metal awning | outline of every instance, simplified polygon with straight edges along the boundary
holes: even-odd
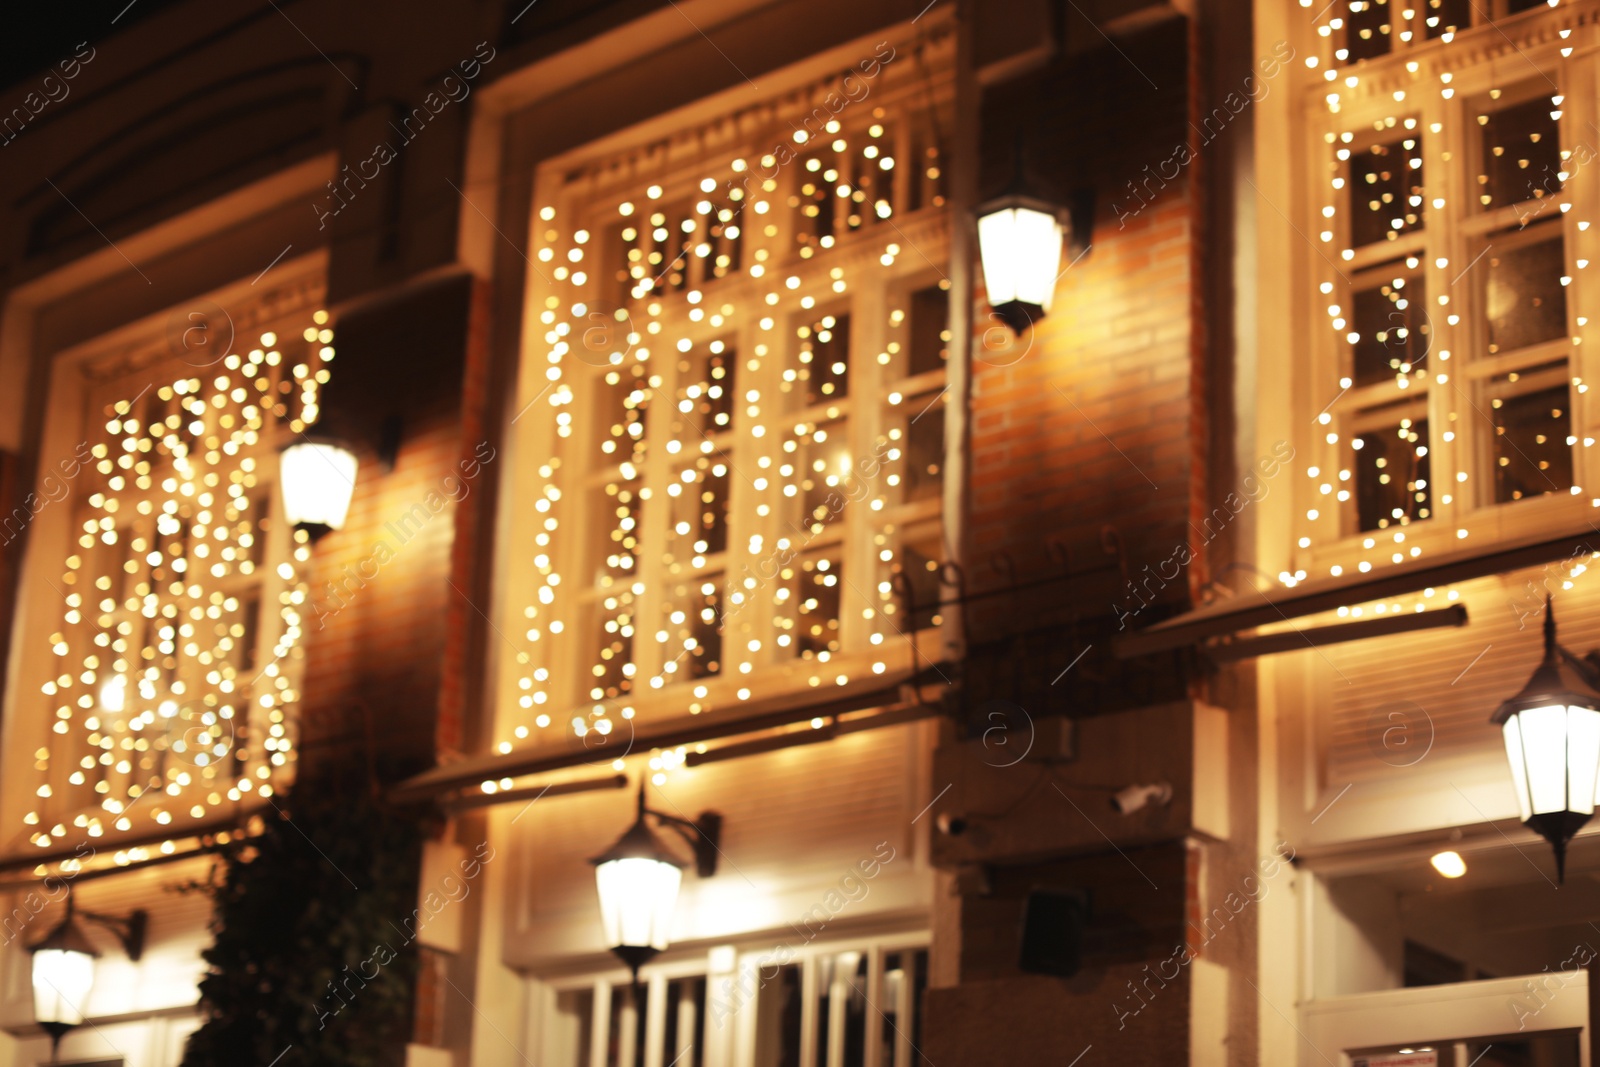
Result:
[[[1501,544],[1490,553],[1459,552],[1430,559],[1412,560],[1376,571],[1309,580],[1267,593],[1253,590],[1170,618],[1115,641],[1114,650],[1118,658],[1129,658],[1199,644],[1206,640],[1261,626],[1288,621],[1358,602],[1387,598],[1585,555],[1600,549],[1600,536],[1592,526],[1555,538]],[[1465,619],[1440,618],[1435,625],[1460,625]]]
[[[615,751],[585,747],[577,740],[573,748],[552,751],[552,746],[459,760],[425,771],[389,789],[388,798],[398,802],[420,801],[460,790],[478,788],[482,782],[540,774],[609,761],[613,758],[779,728],[813,720],[872,710],[897,711],[923,703],[922,687],[933,684],[946,685],[949,676],[934,665],[918,671],[908,668],[863,680],[870,684],[844,689],[810,689],[797,693],[786,693],[766,701],[750,701],[715,714],[706,714],[691,719],[679,718],[654,729],[637,728],[630,740],[615,745]]]

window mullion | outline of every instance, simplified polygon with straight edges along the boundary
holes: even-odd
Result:
[[[637,618],[634,657],[636,665],[636,693],[642,693],[675,657],[671,641],[664,643],[657,639],[658,632],[668,631],[669,585],[671,581],[660,546],[668,545],[673,499],[665,492],[673,477],[673,456],[664,448],[671,435],[678,381],[677,356],[665,339],[676,334],[665,327],[653,347],[665,350],[652,352],[652,364],[663,373],[651,390],[652,396],[645,418],[645,440],[649,443],[641,479],[649,495],[640,510],[638,528],[637,572],[643,591],[636,602]],[[664,685],[677,680],[675,676],[664,681]]]
[[[1459,390],[1471,388],[1464,374],[1462,347],[1469,329],[1449,324],[1451,315],[1462,315],[1462,322],[1470,321],[1462,312],[1463,297],[1471,290],[1467,279],[1453,285],[1471,259],[1466,239],[1460,235],[1455,222],[1471,207],[1465,174],[1466,147],[1460,133],[1463,104],[1436,98],[1425,102],[1421,115],[1424,156],[1425,240],[1423,267],[1428,306],[1425,313],[1430,329],[1428,356],[1428,408],[1432,485],[1428,488],[1433,517],[1443,524],[1454,524],[1466,510],[1459,496],[1456,472],[1464,467]],[[1443,208],[1433,206],[1442,197]]]
[[[769,359],[756,356],[756,345],[771,343],[746,315],[736,337],[735,394],[732,405],[735,433],[730,468],[726,586],[729,594],[724,619],[732,618],[731,630],[725,622],[725,660],[733,663],[726,650],[737,646],[737,661],[750,663],[752,672],[758,673],[771,658],[770,623],[770,592],[760,564],[772,550],[768,517],[757,514],[770,493],[757,488],[758,479],[771,479],[770,467],[760,466],[772,443],[770,416],[771,392],[767,383]],[[751,552],[751,538],[759,536],[759,551]],[[756,425],[768,427],[759,437],[753,433]],[[750,650],[751,640],[760,641],[759,649]],[[753,391],[757,398],[754,405],[747,398]],[[749,413],[753,406],[760,412],[753,418]],[[743,598],[738,604],[732,600],[735,593]]]
[[[860,459],[872,455],[883,417],[882,397],[886,394],[887,368],[877,361],[876,354],[886,349],[885,325],[888,312],[885,274],[877,273],[857,290],[851,308],[850,369],[852,402],[850,408],[850,481],[841,487],[849,502],[843,507],[844,537],[841,549],[843,564],[840,617],[840,652],[845,656],[865,650],[876,623],[865,614],[870,610],[876,615],[878,604],[872,597],[877,567],[874,533],[878,527],[861,482]]]
[[[1594,130],[1600,115],[1592,95],[1597,91],[1595,55],[1591,52],[1568,61],[1566,83],[1562,85],[1562,146],[1574,150],[1565,165],[1568,176],[1561,194],[1573,207],[1562,216],[1569,268],[1573,281],[1568,293],[1568,330],[1574,342],[1569,355],[1568,375],[1585,383],[1600,380],[1600,364],[1592,346],[1589,322],[1600,310],[1593,295],[1594,284],[1587,271],[1573,269],[1580,258],[1592,264],[1597,259],[1596,234],[1591,221],[1600,217],[1600,185],[1593,170],[1600,160],[1581,132]],[[1577,440],[1573,448],[1573,481],[1590,500],[1600,496],[1596,490],[1600,476],[1600,461],[1593,457],[1587,441],[1600,437],[1593,388],[1582,391],[1573,385],[1571,431]]]

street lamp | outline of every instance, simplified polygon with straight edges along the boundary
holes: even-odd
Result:
[[[641,779],[635,822],[609,849],[589,861],[595,865],[603,933],[609,949],[631,969],[636,985],[639,968],[668,946],[670,928],[685,863],[669,850],[646,820],[651,817],[679,833],[692,848],[698,875],[705,878],[716,874],[721,815],[708,811],[692,822],[646,808],[645,785]]]
[[[715,875],[722,817],[714,812],[704,812],[693,822],[646,808],[645,783],[641,777],[635,821],[611,847],[589,861],[595,865],[603,934],[608,948],[629,967],[632,977],[633,1003],[637,1018],[644,1018],[638,969],[668,947],[672,920],[685,863],[670,851],[646,820],[651,817],[680,834],[692,849],[698,876],[703,878]],[[643,1041],[636,1035],[636,1063],[642,1067],[644,1057]]]
[[[297,529],[304,529],[313,541],[330,531],[341,528],[345,523],[354,490],[358,464],[356,454],[340,443],[330,439],[303,438],[285,448],[280,455],[280,482],[287,521]]]
[[[1500,706],[1491,721],[1501,726],[1523,823],[1550,842],[1555,852],[1558,880],[1563,881],[1566,844],[1594,813],[1600,758],[1600,693],[1595,692],[1592,668],[1557,644],[1553,608],[1547,595],[1544,625],[1544,658],[1523,690]]]
[[[84,1022],[86,1002],[94,980],[95,960],[100,956],[76,920],[78,916],[111,929],[119,937],[131,961],[138,961],[142,953],[148,918],[146,911],[136,910],[126,919],[76,911],[73,896],[69,890],[65,917],[44,938],[30,948],[35,1020],[52,1040],[52,1062],[56,1057],[61,1037]]]
[[[1019,335],[1031,327],[1032,323],[1049,311],[1060,272],[1063,245],[1069,231],[1066,211],[1044,200],[1013,192],[983,205],[977,209],[978,236],[988,302],[997,317]]]

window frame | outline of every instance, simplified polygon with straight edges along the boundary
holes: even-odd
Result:
[[[1477,115],[1494,89],[1503,89],[1496,110],[1560,91],[1562,149],[1577,149],[1569,137],[1595,119],[1595,106],[1583,98],[1597,76],[1593,55],[1560,59],[1560,48],[1575,44],[1554,31],[1577,27],[1571,9],[1522,12],[1513,23],[1483,25],[1356,64],[1335,64],[1333,36],[1311,37],[1313,68],[1295,64],[1304,89],[1296,108],[1303,120],[1300,204],[1312,320],[1304,368],[1293,374],[1304,429],[1297,433],[1301,466],[1319,474],[1295,479],[1291,580],[1337,575],[1359,558],[1364,568],[1459,550],[1463,541],[1530,539],[1555,528],[1591,526],[1600,461],[1589,454],[1597,412],[1582,383],[1569,390],[1574,484],[1582,495],[1560,492],[1499,504],[1494,499],[1493,430],[1487,415],[1486,383],[1494,374],[1566,357],[1569,375],[1586,384],[1600,369],[1588,326],[1578,320],[1595,317],[1596,303],[1575,263],[1593,252],[1593,235],[1577,228],[1600,208],[1593,167],[1572,167],[1561,192],[1485,210],[1479,206],[1473,176],[1481,170]],[[1406,392],[1386,384],[1345,386],[1349,345],[1329,324],[1328,304],[1350,314],[1352,289],[1345,281],[1409,254],[1418,255],[1431,321],[1426,380],[1412,395],[1425,395],[1432,477],[1429,520],[1363,532],[1355,518],[1356,484],[1349,443],[1351,423],[1380,403],[1404,400]],[[1564,239],[1568,338],[1489,357],[1483,276],[1472,278],[1491,234],[1520,227],[1560,226]],[[1349,191],[1329,188],[1335,147],[1324,136],[1354,132],[1356,147],[1387,117],[1416,117],[1422,152],[1425,202],[1421,225],[1397,238],[1350,249]],[[1321,214],[1326,204],[1337,210],[1332,228]],[[1328,95],[1339,90],[1339,110],[1329,109]],[[1404,134],[1402,122],[1376,139]],[[1348,484],[1337,481],[1340,470],[1353,472]],[[1337,502],[1339,488],[1349,489],[1349,501]],[[1316,291],[1321,283],[1333,283],[1329,296]],[[1456,474],[1467,474],[1465,493]]]
[[[11,778],[29,783],[27,800],[8,795],[8,808],[20,819],[26,810],[39,811],[40,823],[26,826],[29,837],[57,822],[69,824],[68,839],[82,834],[101,848],[113,847],[122,836],[148,837],[143,821],[157,805],[170,811],[159,827],[174,841],[219,819],[215,804],[201,817],[187,810],[208,789],[200,774],[176,796],[158,792],[150,805],[126,804],[138,817],[127,831],[114,824],[120,814],[96,805],[67,809],[59,803],[83,787],[68,780],[80,767],[59,743],[41,686],[59,670],[60,661],[42,643],[46,635],[63,627],[64,599],[53,579],[68,556],[78,553],[83,520],[91,511],[86,495],[101,488],[92,457],[61,499],[41,509],[30,527],[18,598],[16,634],[19,667],[8,688],[7,733],[14,753],[50,748],[49,798],[34,799],[35,772],[15,766]],[[325,306],[326,255],[317,252],[282,263],[272,285],[254,289],[248,279],[195,295],[176,306],[138,318],[53,354],[39,452],[41,477],[52,474],[54,459],[73,454],[72,440],[91,444],[106,433],[100,408],[121,379],[149,374],[157,387],[180,375],[200,379],[209,392],[211,376],[230,370],[187,362],[182,355],[184,342],[174,336],[174,323],[188,323],[191,309],[205,309],[215,330],[218,311],[238,334],[232,349],[242,354],[261,345],[245,342],[248,330],[312,326],[312,312]],[[235,744],[241,728],[249,731],[252,772],[271,756],[261,746],[268,733],[267,711],[245,693],[258,694],[274,644],[285,635],[285,623],[273,606],[311,572],[301,560],[294,581],[280,577],[277,565],[291,562],[291,540],[277,487],[277,450],[296,436],[272,418],[273,434],[247,449],[258,462],[249,496],[262,500],[270,524],[253,577],[206,578],[216,591],[229,594],[248,584],[258,593],[253,676],[232,695],[246,714],[233,729]],[[298,752],[304,631],[280,673],[295,696],[284,716],[283,734]],[[296,760],[287,759],[257,781],[277,792],[289,787],[297,772]],[[116,771],[115,764],[103,780],[113,784],[106,796],[124,798],[137,773]],[[118,493],[123,502],[162,496],[158,489],[142,491],[132,487]],[[72,823],[78,815],[104,819],[104,829]],[[225,793],[229,779],[224,775],[211,790]],[[125,619],[128,610],[120,602],[111,615]],[[70,751],[73,758],[88,755],[88,746]],[[215,410],[207,412],[207,428],[214,427]],[[87,618],[78,627],[86,632],[95,628]],[[92,712],[78,708],[76,723]],[[102,669],[94,692],[110,672]]]
[[[560,736],[567,721],[601,705],[623,709],[623,718],[645,713],[651,721],[829,686],[837,695],[841,676],[856,684],[883,684],[880,674],[905,675],[924,657],[938,658],[937,631],[912,635],[890,631],[878,645],[860,611],[859,595],[895,605],[896,594],[874,591],[879,571],[872,532],[888,525],[925,537],[941,511],[941,500],[922,500],[871,511],[867,501],[844,505],[839,526],[805,540],[806,551],[839,545],[847,582],[838,653],[824,664],[775,653],[773,609],[762,567],[778,556],[780,507],[758,518],[758,503],[756,456],[744,413],[746,389],[756,388],[770,430],[762,454],[776,458],[785,425],[801,420],[802,411],[789,409],[777,386],[797,344],[792,326],[799,318],[847,305],[851,316],[849,397],[813,408],[849,418],[850,455],[869,458],[894,409],[882,400],[897,388],[943,389],[944,369],[915,375],[886,371],[873,357],[887,348],[892,297],[909,298],[919,284],[940,283],[949,257],[948,212],[942,204],[923,208],[841,235],[832,249],[801,260],[785,225],[774,239],[744,242],[741,270],[700,288],[707,308],[730,304],[741,310],[715,326],[709,317],[690,322],[689,288],[643,300],[661,305],[661,336],[648,335],[630,318],[662,376],[645,417],[647,482],[659,486],[674,458],[664,452],[671,406],[681,386],[670,342],[684,336],[701,353],[712,340],[724,340],[739,354],[734,429],[713,441],[713,452],[725,451],[725,436],[734,441],[730,474],[728,546],[721,559],[723,580],[763,575],[752,603],[739,608],[736,633],[725,633],[722,672],[687,685],[682,674],[656,689],[648,685],[667,659],[657,655],[654,633],[667,614],[668,579],[658,551],[642,551],[633,578],[642,588],[634,607],[635,684],[632,693],[617,698],[585,699],[586,676],[564,689],[561,670],[585,671],[591,655],[583,645],[586,623],[571,610],[579,599],[598,600],[587,580],[594,572],[581,547],[592,538],[575,516],[592,523],[594,510],[558,504],[540,512],[537,496],[573,498],[573,488],[601,483],[608,465],[600,465],[580,433],[563,440],[553,426],[524,426],[515,449],[524,464],[508,464],[509,496],[533,505],[513,503],[507,530],[528,530],[559,514],[551,545],[535,548],[514,533],[507,539],[508,591],[501,604],[508,639],[497,649],[500,692],[495,748],[503,753],[517,747],[573,742]],[[617,137],[546,163],[536,173],[529,246],[541,255],[560,225],[563,236],[581,228],[602,235],[601,219],[617,219],[617,204],[627,199],[644,216],[640,172],[662,188],[656,204],[675,204],[711,166],[773,143],[770,122],[756,132],[652,171],[604,172],[597,160],[634,158]],[[946,108],[954,93],[950,67],[953,39],[943,38],[932,57],[939,66],[932,76],[906,58],[898,80],[839,116],[846,130],[869,123],[876,107]],[[558,290],[549,275],[557,260],[542,259],[527,275],[519,412],[538,405],[549,388],[546,330],[539,317]],[[522,605],[534,605],[541,579],[530,564],[540,554],[562,579],[567,606],[552,613],[563,622],[563,633],[519,640],[530,627]],[[606,371],[593,359],[578,359],[562,367],[561,383],[570,393],[558,411],[594,411],[594,384]],[[797,189],[804,153],[797,152],[794,162],[779,171],[776,192],[762,195],[758,178],[748,188],[772,201],[774,215],[789,213],[787,197]],[[649,531],[666,530],[664,510],[645,503],[640,546],[651,544]],[[666,115],[655,123],[660,132],[704,132]],[[829,292],[834,269],[846,270],[849,283],[841,294]],[[749,271],[761,246],[772,250],[760,278]],[[565,457],[560,471],[534,470],[545,455]],[[912,115],[900,125],[898,143],[915,141]],[[759,343],[769,348],[754,371],[747,365]],[[814,309],[801,309],[798,298],[809,292],[818,299]],[[607,282],[590,277],[584,290],[591,295]],[[699,573],[718,573],[717,560],[707,558]],[[548,715],[551,729],[534,730],[539,715]],[[761,535],[761,551],[751,550],[750,534]],[[572,175],[588,167],[592,176],[578,183]],[[801,280],[797,291],[784,284],[790,276]],[[786,108],[803,93],[780,97]],[[764,314],[774,319],[771,329],[761,328]],[[759,651],[747,650],[750,639],[761,640]],[[890,244],[899,246],[899,255],[885,256]],[[768,304],[767,293],[778,293],[777,305]],[[770,488],[764,502],[777,503]],[[621,733],[632,738],[632,721]],[[554,221],[540,217],[552,208]]]

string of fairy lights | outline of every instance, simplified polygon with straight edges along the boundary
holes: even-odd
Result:
[[[1578,279],[1590,264],[1578,251],[1591,224],[1576,216],[1575,175],[1588,162],[1572,118],[1563,122],[1566,86],[1575,83],[1573,25],[1559,1],[1490,8],[1435,0],[1351,0],[1324,7],[1304,0],[1320,46],[1297,61],[1326,84],[1319,90],[1324,156],[1309,171],[1321,188],[1312,193],[1316,316],[1330,332],[1331,376],[1314,384],[1313,393],[1328,401],[1316,416],[1313,448],[1295,464],[1308,480],[1297,494],[1294,564],[1277,576],[1286,587],[1314,578],[1373,572],[1442,552],[1471,536],[1478,509],[1546,495],[1583,496],[1573,452],[1595,445],[1577,430],[1572,398],[1588,392],[1577,363],[1586,324]],[[1341,617],[1416,611],[1459,595],[1455,589],[1428,589],[1412,598],[1341,608]],[[1491,16],[1519,15],[1518,28],[1478,26]]]
[[[880,352],[850,353],[852,295],[862,274],[893,267],[909,248],[906,227],[941,215],[944,197],[939,121],[924,87],[912,82],[902,101],[852,103],[838,117],[812,122],[812,101],[743,141],[774,150],[717,153],[695,173],[648,161],[617,181],[615,160],[567,178],[567,191],[537,209],[536,259],[548,283],[538,314],[544,387],[556,439],[534,489],[533,590],[523,607],[517,701],[524,716],[496,746],[501,753],[546,729],[597,742],[634,718],[642,694],[670,689],[692,715],[748,698],[763,667],[797,660],[809,666],[810,685],[846,684],[842,617],[859,603],[870,649],[902,633],[892,575],[904,562],[895,510],[916,496],[906,488],[931,476],[910,470],[913,419],[942,389],[942,371],[910,377],[910,294],[890,298]],[[883,518],[871,528],[879,573],[847,582],[843,530],[848,510]],[[913,380],[918,392],[853,393],[851,375],[875,357],[873,381]],[[850,440],[869,403],[886,409],[872,451],[863,457]],[[575,695],[552,642],[577,650],[585,683]],[[650,756],[657,776],[682,763],[684,752],[670,749]],[[730,624],[746,617],[771,620],[770,628],[749,633]],[[569,533],[582,534],[587,552],[561,542]],[[925,421],[942,436],[942,410]],[[490,793],[512,783],[483,782]],[[881,654],[868,669],[887,670]]]
[[[294,722],[310,550],[305,534],[274,528],[272,494],[278,449],[318,421],[320,388],[328,381],[335,352],[327,312],[317,311],[298,333],[261,332],[256,345],[201,368],[181,363],[176,377],[126,376],[89,441],[89,463],[80,474],[76,540],[58,577],[63,602],[59,628],[47,637],[56,675],[40,685],[52,717],[53,739],[35,752],[38,804],[23,817],[33,843],[45,849],[69,837],[183,826],[255,796],[267,798],[282,787],[295,759]],[[142,847],[117,853],[119,863],[150,854]]]

